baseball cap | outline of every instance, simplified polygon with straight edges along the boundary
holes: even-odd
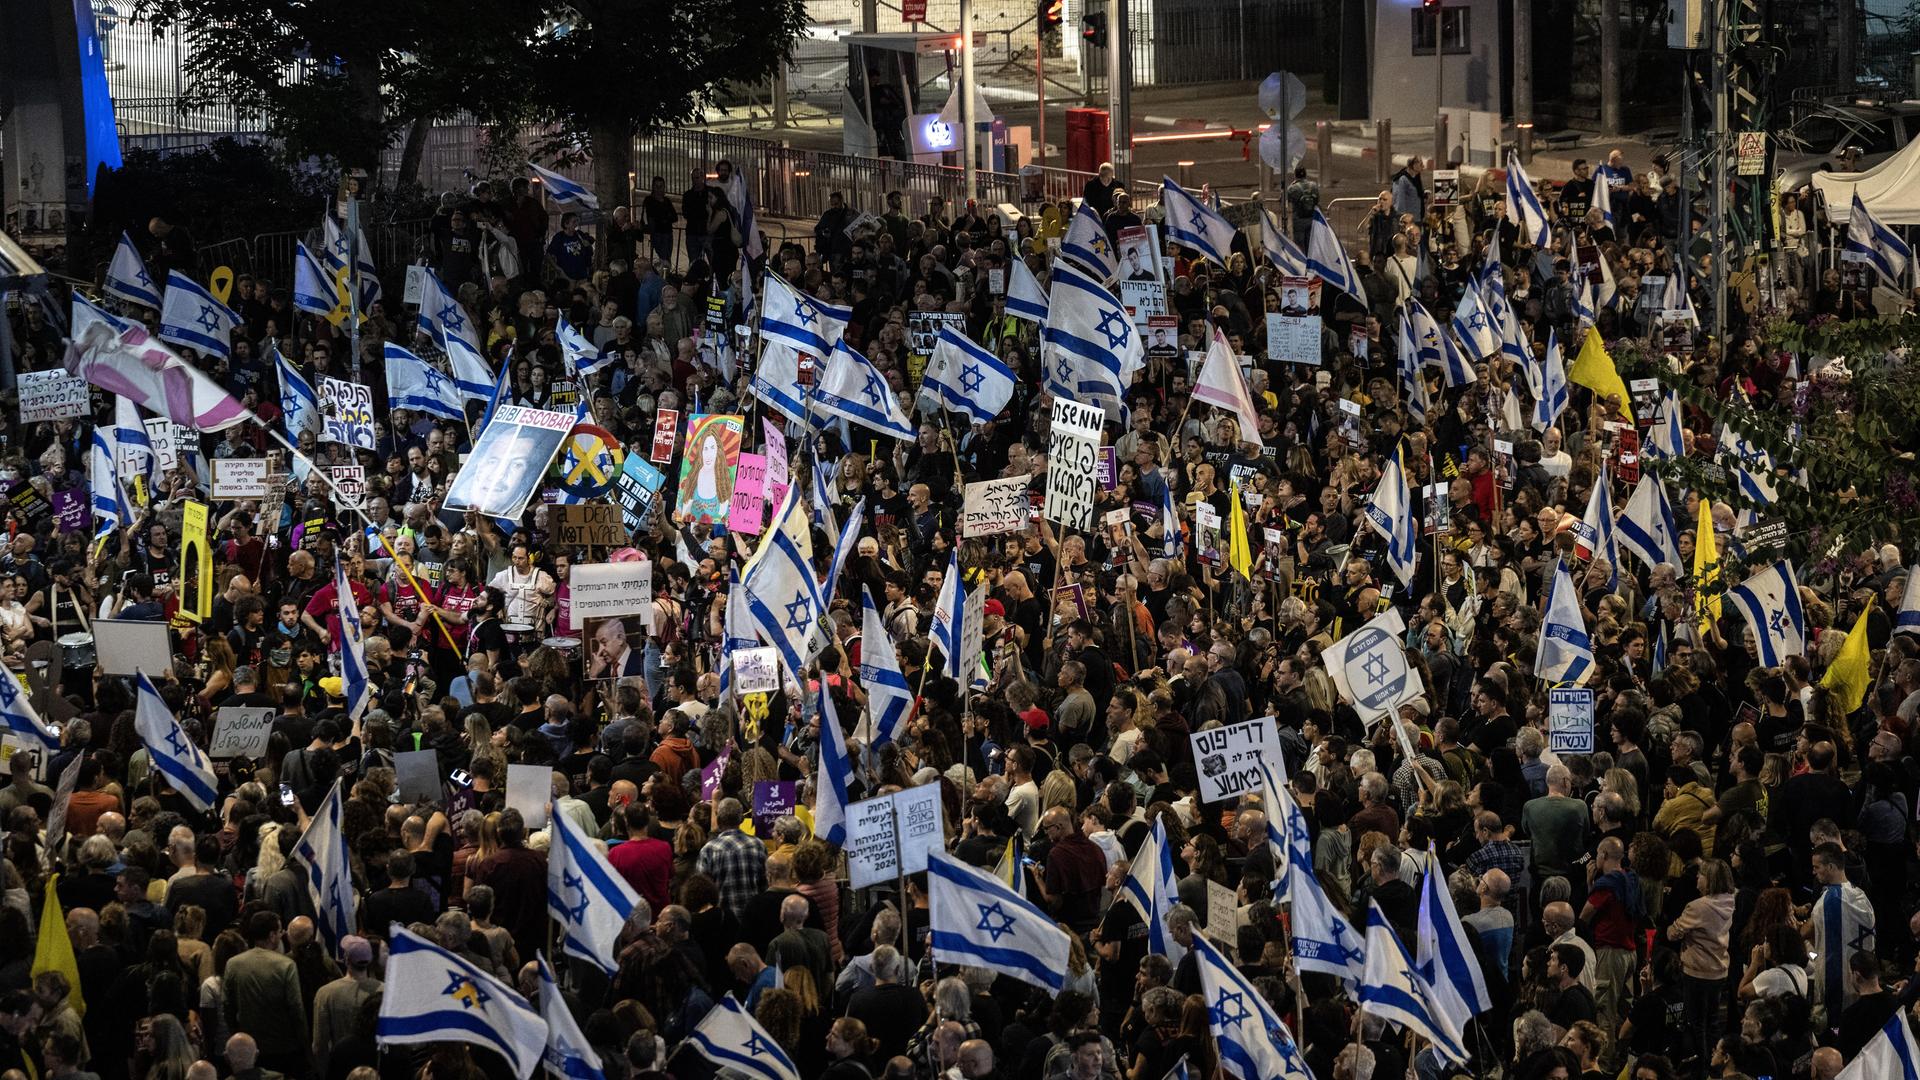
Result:
[[[357,935],[348,935],[342,939],[341,946],[343,957],[351,964],[369,964],[372,960],[372,950],[371,945],[367,938]]]
[[[344,697],[344,687],[343,680],[339,677],[329,677],[320,680],[318,686],[329,698],[339,698]]]
[[[1050,723],[1049,715],[1037,705],[1019,714],[1020,718],[1030,730],[1045,729]]]
[[[987,599],[983,607],[983,614],[997,616],[1004,618],[1006,615],[1004,604],[1000,601],[996,599]]]

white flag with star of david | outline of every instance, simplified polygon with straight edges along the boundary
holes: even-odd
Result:
[[[1006,883],[943,852],[928,853],[931,955],[937,962],[962,964],[996,971],[1058,995],[1065,985],[1071,942],[1069,934],[1057,926],[1053,918],[1013,891]]]
[[[621,931],[639,900],[628,881],[610,865],[605,856],[569,814],[552,812],[548,861],[547,884],[549,914],[560,926],[562,952],[595,964],[611,976],[617,972],[616,949]]]
[[[1271,1006],[1245,976],[1197,933],[1194,938],[1194,951],[1211,1030],[1216,1039],[1224,1071],[1243,1080],[1312,1080],[1312,1075],[1290,1030]]]
[[[908,440],[914,439],[915,430],[902,409],[890,385],[869,360],[842,340],[837,340],[826,364],[824,375],[815,390],[813,404],[817,411],[842,418],[888,436]]]
[[[800,1073],[795,1064],[769,1033],[729,993],[712,1007],[701,1021],[687,1036],[687,1042],[700,1054],[726,1070],[762,1080],[800,1080]]]
[[[742,584],[747,594],[747,609],[761,638],[778,649],[793,676],[798,680],[813,650],[812,641],[824,604],[812,567],[812,547],[809,521],[802,505],[800,487],[791,487],[775,514],[769,531],[743,573]]]

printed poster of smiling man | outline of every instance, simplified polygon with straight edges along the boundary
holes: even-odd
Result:
[[[689,417],[675,514],[683,523],[694,524],[724,523],[728,516],[743,439],[744,416],[739,414],[695,414]]]

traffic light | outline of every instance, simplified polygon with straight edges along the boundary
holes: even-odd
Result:
[[[1084,41],[1097,48],[1106,48],[1108,44],[1108,32],[1107,15],[1102,12],[1083,15],[1082,26],[1082,36]]]
[[[1037,19],[1042,31],[1058,29],[1063,24],[1063,12],[1064,4],[1063,0],[1039,0]]]

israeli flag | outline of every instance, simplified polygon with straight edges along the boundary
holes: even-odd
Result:
[[[158,333],[161,340],[197,349],[210,356],[223,358],[229,355],[231,330],[242,321],[235,312],[215,298],[208,290],[178,271],[170,271]]]
[[[100,523],[95,531],[96,538],[133,523],[134,517],[133,503],[121,482],[118,464],[117,429],[109,425],[95,426],[90,442],[89,477],[90,501],[93,515]]]
[[[495,377],[475,336],[475,328],[457,298],[431,269],[425,269],[418,314],[418,325],[431,336],[436,346],[448,354],[455,383],[467,400],[489,401],[495,394]],[[501,381],[506,382],[503,371]]]
[[[1226,1072],[1243,1080],[1314,1080],[1289,1029],[1261,994],[1240,971],[1197,933],[1194,937],[1194,951],[1203,994],[1207,1006],[1210,1032],[1216,1037],[1221,1064]]]
[[[1877,220],[1866,208],[1856,188],[1853,197],[1842,258],[1846,261],[1865,263],[1872,266],[1889,286],[1899,288],[1903,282],[1907,269],[1913,258],[1913,251],[1897,232]]]
[[[585,378],[611,365],[617,357],[611,352],[603,353],[561,314],[556,322],[556,338],[575,378]]]
[[[1445,333],[1435,318],[1417,300],[1409,299],[1406,306],[1410,314],[1412,330],[1418,345],[1418,356],[1422,367],[1433,366],[1442,370],[1449,386],[1461,386],[1477,381],[1477,372]]]
[[[409,409],[457,421],[465,421],[464,404],[458,388],[453,381],[411,351],[389,340],[383,347],[390,408]]]
[[[801,293],[777,274],[767,273],[761,294],[760,325],[762,340],[779,342],[822,360],[828,358],[841,338],[851,317],[851,309],[832,305]]]
[[[754,366],[748,391],[775,410],[796,423],[824,429],[826,419],[809,409],[806,400],[807,395],[799,385],[799,353],[785,341],[766,338],[763,342],[759,363]]]
[[[754,1080],[801,1080],[797,1067],[771,1035],[729,993],[715,1005],[687,1036],[687,1042],[700,1054],[727,1072],[741,1074]]]
[[[1593,183],[1592,208],[1600,210],[1606,225],[1618,229],[1611,201],[1610,185],[1604,177],[1596,177]]]
[[[894,740],[899,734],[914,704],[915,696],[899,666],[894,643],[869,591],[861,586],[863,606],[860,679],[868,698],[867,705],[873,732],[873,745],[878,746]]]
[[[1005,307],[1009,315],[1037,324],[1044,324],[1048,316],[1049,306],[1048,295],[1024,260],[1016,255],[1012,258]]]
[[[757,647],[760,643],[757,637],[750,636],[753,632],[753,625],[745,591],[741,584],[738,567],[729,569],[729,583],[725,612],[723,616],[721,662],[719,666],[719,683],[718,696],[723,699],[729,696],[733,673],[730,657],[735,650]]]
[[[765,252],[745,174],[736,168],[724,184],[711,184],[721,191],[733,216],[734,223],[744,240],[742,247],[743,265],[746,259],[759,259]]]
[[[376,1042],[382,1046],[461,1042],[478,1046],[504,1057],[510,1074],[525,1080],[540,1066],[548,1040],[548,1023],[510,986],[465,960],[396,923],[390,927],[384,991],[376,1028]]]
[[[218,798],[218,779],[204,753],[185,734],[150,679],[141,671],[136,676],[137,689],[136,730],[151,758],[153,767],[169,785],[184,796],[198,809],[204,812],[212,809]]]
[[[1345,914],[1329,900],[1313,869],[1310,835],[1301,812],[1285,787],[1270,777],[1269,844],[1280,843],[1286,866],[1282,872],[1276,853],[1277,892],[1291,907],[1290,944],[1299,969],[1333,975],[1352,987],[1364,975],[1366,957],[1363,934],[1350,924]]]
[[[1182,188],[1172,178],[1163,176],[1162,205],[1167,238],[1197,252],[1224,268],[1237,230],[1222,215]]]
[[[343,687],[346,699],[345,710],[350,721],[358,721],[371,703],[373,691],[366,665],[364,646],[365,637],[359,607],[346,572],[346,560],[336,560],[336,584],[341,636],[339,652],[341,658]]]
[[[822,590],[823,600],[830,601],[836,595],[839,577],[847,560],[857,545],[864,522],[866,499],[864,495],[856,504],[849,516],[845,529],[839,531],[825,583]]]
[[[1575,585],[1564,561],[1556,563],[1547,606],[1538,641],[1534,674],[1547,683],[1577,685],[1585,681],[1593,667],[1592,644],[1580,609]]]
[[[1284,763],[1279,755],[1274,755],[1270,761],[1264,754],[1258,762],[1262,781],[1261,803],[1267,816],[1266,839],[1275,867],[1275,877],[1271,887],[1276,900],[1285,896],[1289,885],[1288,879],[1296,854],[1310,865],[1313,854],[1310,837],[1303,831],[1296,833],[1291,831],[1296,824],[1304,831],[1304,821],[1285,786]]]
[[[1321,278],[1327,285],[1346,293],[1364,307],[1368,302],[1360,278],[1331,226],[1321,211],[1316,208],[1307,253],[1307,269]]]
[[[1262,207],[1261,216],[1263,248],[1270,261],[1283,276],[1305,277],[1311,274],[1308,268],[1307,256],[1280,225],[1275,215]]]
[[[547,1024],[547,1039],[541,1062],[551,1075],[561,1080],[606,1080],[600,1058],[579,1028],[567,1006],[553,971],[544,953],[537,953],[540,982],[540,1011]]]
[[[1896,612],[1894,633],[1909,632],[1920,633],[1920,563],[1908,568],[1906,585],[1898,612]]]
[[[743,580],[754,625],[762,638],[778,648],[792,675],[798,679],[813,651],[810,642],[824,607],[812,567],[812,549],[809,524],[800,511],[799,491],[793,486],[775,514],[771,528],[744,573]]]
[[[138,406],[127,397],[117,397],[114,445],[117,455],[117,463],[123,476],[129,475],[145,481],[150,496],[159,480],[158,458],[153,450],[150,436],[143,422]]]
[[[1103,222],[1091,206],[1083,202],[1070,221],[1060,247],[1060,254],[1077,263],[1080,269],[1092,275],[1101,283],[1116,277],[1117,255],[1109,239]],[[1057,283],[1059,263],[1055,262],[1053,273]]]
[[[342,828],[344,811],[343,782],[337,779],[296,844],[292,853],[306,869],[307,886],[320,927],[330,948],[337,950],[342,940],[355,932],[357,896],[353,885],[350,847]]]
[[[350,254],[354,256],[355,270],[353,277],[359,288],[358,306],[363,315],[375,303],[382,299],[383,291],[376,266],[372,258],[372,249],[363,230],[357,231],[357,245],[350,245],[344,230],[330,215],[323,215],[324,265],[333,272],[328,278],[334,278],[347,268]]]
[[[879,433],[899,439],[912,441],[916,434],[914,426],[909,422],[889,384],[868,359],[853,349],[843,340],[837,340],[814,396],[814,406],[824,413],[845,419]]]
[[[1409,417],[1416,426],[1425,427],[1431,408],[1426,380],[1422,374],[1423,367],[1409,308],[1402,306],[1397,320],[1396,363],[1405,395],[1405,402]]]
[[[950,559],[934,609],[932,623],[932,638],[941,650],[943,658],[942,673],[958,682],[964,675],[960,654],[963,631],[964,608],[966,591],[961,583],[957,546],[950,549]]]
[[[599,204],[596,196],[584,185],[572,180],[557,172],[529,161],[527,165],[547,191],[550,198],[558,205],[577,205],[590,210],[599,210]]]
[[[1362,1012],[1369,1013],[1399,1025],[1432,1043],[1443,1058],[1464,1066],[1470,1059],[1461,1042],[1461,1032],[1449,1024],[1446,1016],[1434,1007],[1407,951],[1375,900],[1370,899],[1367,919],[1365,972],[1356,995]]]
[[[1393,458],[1388,462],[1374,491],[1370,494],[1365,510],[1367,524],[1388,543],[1388,564],[1404,587],[1410,588],[1416,567],[1419,534],[1404,470],[1404,448],[1397,449]]]
[[[949,325],[942,327],[922,383],[922,394],[955,411],[966,413],[974,424],[992,421],[1003,409],[1013,394],[1017,381],[1016,373],[992,353]]]
[[[1908,1010],[1904,1007],[1897,1008],[1875,1036],[1835,1079],[1837,1080],[1920,1080],[1920,1048],[1908,1019]]]
[[[324,318],[337,308],[336,278],[302,242],[296,242],[294,257],[292,302],[295,309]]]
[[[1506,213],[1507,220],[1518,226],[1522,236],[1530,238],[1536,248],[1545,249],[1551,245],[1551,231],[1550,220],[1539,199],[1532,181],[1523,168],[1517,154],[1510,153],[1506,177],[1507,188]]]
[[[840,724],[827,681],[823,678],[818,681],[818,698],[820,731],[819,752],[819,770],[813,807],[813,831],[815,836],[839,847],[845,847],[847,812],[852,765],[844,730]]]
[[[1651,569],[1662,563],[1681,566],[1681,557],[1677,546],[1678,528],[1674,512],[1661,480],[1650,471],[1644,471],[1617,522],[1616,537],[1618,546],[1634,554]]]
[[[1478,291],[1467,287],[1462,292],[1451,321],[1453,331],[1467,348],[1474,359],[1486,359],[1501,350],[1501,336]]]
[[[1162,484],[1161,524],[1163,529],[1162,548],[1162,556],[1171,560],[1181,560],[1183,545],[1183,533],[1172,493],[1172,485]]]
[[[547,864],[547,903],[549,914],[560,927],[562,952],[597,965],[610,976],[618,972],[614,957],[619,936],[639,899],[625,878],[611,867],[603,853],[567,813],[550,813],[550,843]]]
[[[1054,919],[995,878],[943,852],[935,850],[928,855],[931,957],[937,962],[986,968],[1041,988],[1056,996],[1064,989],[1071,946],[1071,936],[1057,926]]]
[[[1619,561],[1610,477],[1604,466],[1595,482],[1582,521],[1575,526],[1575,557],[1588,560],[1598,557],[1606,559],[1612,569],[1609,589],[1617,588]]]
[[[1760,667],[1778,667],[1789,657],[1804,654],[1806,647],[1806,626],[1793,565],[1781,559],[1728,591],[1724,597],[1742,613],[1754,633]]]
[[[1148,942],[1150,951],[1167,957],[1171,964],[1178,966],[1188,950],[1173,938],[1168,922],[1168,916],[1173,906],[1178,903],[1178,881],[1174,873],[1172,854],[1163,824],[1156,817],[1152,830],[1131,861],[1129,876],[1121,885],[1121,896],[1128,901],[1148,924]]]
[[[1663,622],[1660,627],[1658,636],[1654,642],[1649,672],[1651,677],[1656,677],[1662,673],[1668,665],[1669,659],[1668,626]]]
[[[158,287],[151,277],[138,250],[128,234],[123,231],[104,281],[104,291],[117,299],[157,310],[163,307]]]
[[[324,419],[313,387],[278,348],[277,343],[268,343],[279,387],[279,394],[283,423],[290,440],[296,443],[301,432],[311,432],[317,436],[323,427]]]
[[[1092,404],[1109,401],[1117,406],[1144,359],[1144,349],[1129,314],[1119,300],[1103,284],[1066,262],[1054,265],[1052,276],[1054,290],[1047,324],[1043,328],[1046,390],[1054,396]]]
[[[1550,329],[1544,362],[1541,371],[1541,392],[1534,402],[1532,425],[1537,431],[1544,432],[1556,423],[1567,407],[1570,397],[1570,387],[1561,347],[1555,332]]]
[[[18,679],[9,673],[0,673],[0,725],[16,736],[31,743],[36,743],[49,752],[57,751],[60,747],[60,738],[50,730],[40,718]]]
[[[1676,392],[1668,388],[1656,409],[1654,423],[1650,431],[1646,447],[1646,455],[1653,460],[1675,459],[1682,456],[1684,450],[1683,427],[1683,409]]]
[[[1431,848],[1426,855],[1419,912],[1418,974],[1426,992],[1425,996],[1449,1031],[1462,1032],[1475,1016],[1490,1010],[1493,1003],[1472,943],[1461,921],[1446,884],[1446,873]]]
[[[1572,285],[1571,312],[1574,322],[1575,337],[1583,335],[1585,327],[1597,323],[1593,283],[1587,279],[1577,260],[1574,259],[1570,281]]]

